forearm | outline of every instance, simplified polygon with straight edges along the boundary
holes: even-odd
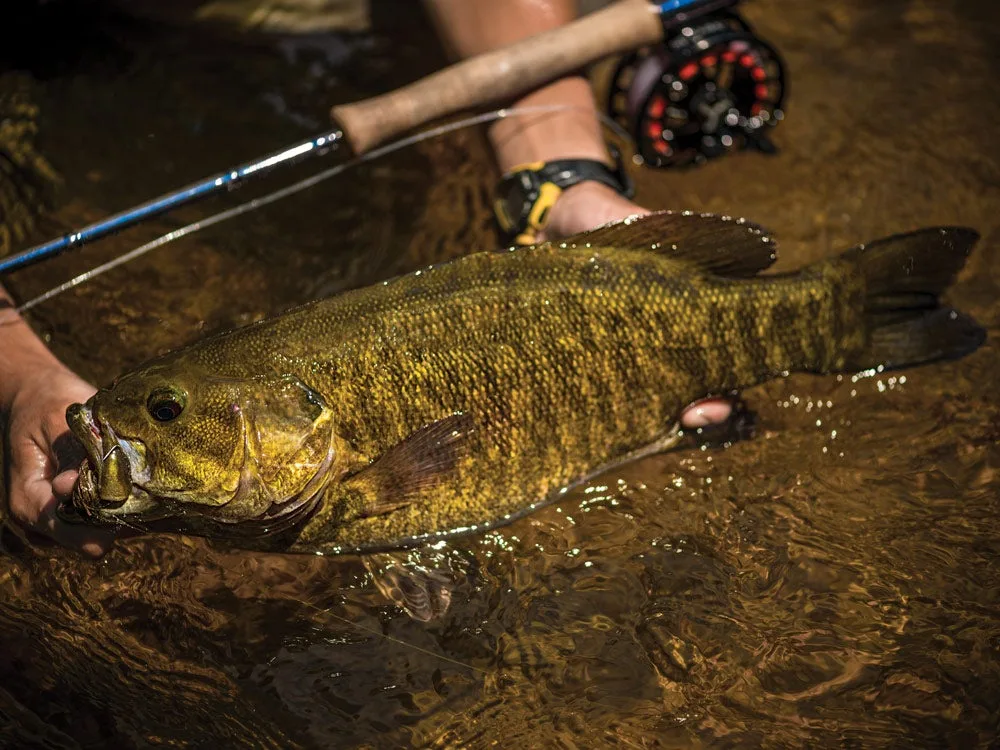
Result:
[[[611,163],[602,136],[590,84],[582,74],[563,78],[520,99],[514,106],[563,105],[574,109],[559,112],[514,117],[499,121],[490,128],[489,134],[501,171],[507,171],[520,164],[564,158],[589,158]],[[424,0],[442,38],[454,55],[463,58],[472,56],[566,24],[576,17],[576,0]]]
[[[24,384],[25,380],[46,367],[61,366],[56,358],[20,315],[16,312],[16,304],[4,288],[0,284],[0,410],[6,409],[17,390]]]

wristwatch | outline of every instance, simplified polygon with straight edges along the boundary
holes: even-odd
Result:
[[[619,150],[609,143],[609,150],[615,163],[614,171],[600,161],[585,159],[569,159],[520,165],[504,175],[497,186],[494,202],[494,212],[501,230],[517,245],[533,244],[539,232],[547,223],[549,211],[563,191],[574,185],[587,181],[594,181],[606,185],[629,199],[634,195],[634,185],[624,168]]]

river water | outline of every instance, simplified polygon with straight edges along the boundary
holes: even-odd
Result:
[[[0,741],[10,747],[795,747],[989,747],[995,742],[1000,714],[1000,396],[997,391],[1000,272],[999,9],[988,0],[839,0],[823,3],[756,0],[742,12],[784,56],[792,79],[786,119],[775,132],[778,155],[739,154],[684,172],[633,169],[643,205],[744,215],[768,227],[779,240],[779,269],[792,268],[861,241],[930,224],[970,224],[984,236],[949,297],[990,330],[983,349],[961,361],[888,374],[789,377],[744,394],[757,416],[757,437],[725,447],[694,448],[648,459],[609,474],[511,527],[453,544],[475,562],[443,620],[417,623],[381,598],[360,561],[246,553],[175,535],[129,539],[97,563],[5,535],[0,564]],[[371,32],[334,37],[260,39],[128,19],[84,4],[55,3],[19,33],[13,61],[38,79],[44,121],[39,146],[67,179],[61,204],[35,238],[43,239],[319,131],[329,105],[380,93],[439,68],[446,59],[413,2],[375,2]],[[30,319],[61,358],[96,384],[159,352],[303,301],[496,244],[487,202],[497,174],[481,131],[466,130],[364,166],[285,201],[163,248],[37,308]],[[188,221],[320,168],[314,163],[128,231],[8,280],[21,299]]]

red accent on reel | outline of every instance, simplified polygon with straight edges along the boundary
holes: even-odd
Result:
[[[782,103],[786,88],[782,63],[776,52],[753,34],[752,30],[735,14],[728,12],[700,17],[670,31],[662,44],[641,49],[621,60],[613,73],[607,108],[616,121],[631,132],[636,139],[638,155],[650,166],[665,167],[696,164],[726,153],[751,146],[770,153],[774,150],[764,133],[783,119]]]
[[[666,101],[664,97],[659,95],[657,95],[651,98],[649,106],[647,108],[647,113],[651,118],[658,119],[662,117],[666,108]]]
[[[695,76],[698,72],[699,67],[697,63],[688,63],[680,69],[678,76],[683,80],[689,80]]]

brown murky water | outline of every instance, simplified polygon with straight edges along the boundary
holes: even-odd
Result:
[[[25,549],[9,538],[0,566],[0,741],[11,747],[698,747],[986,747],[995,743],[1000,713],[1000,397],[997,390],[1000,271],[999,9],[987,0],[840,0],[823,3],[757,0],[743,12],[785,56],[792,78],[787,120],[775,133],[781,154],[733,156],[688,173],[638,171],[639,199],[647,205],[743,214],[771,228],[781,241],[781,268],[794,266],[856,242],[932,223],[973,225],[984,237],[952,297],[991,330],[986,346],[968,359],[885,376],[793,377],[745,394],[759,415],[759,437],[724,449],[691,450],[645,460],[573,493],[562,503],[489,536],[462,541],[473,571],[443,621],[420,625],[384,602],[358,561],[229,552],[179,536],[130,539],[97,564],[50,547]],[[290,142],[321,127],[326,106],[385,90],[439,67],[444,57],[411,3],[377,3],[374,34],[314,47],[238,41],[82,13],[68,21],[78,41],[56,46],[50,27],[26,44],[45,89],[43,147],[67,178],[66,203],[39,239]],[[96,383],[158,352],[301,301],[495,243],[486,201],[496,175],[481,133],[466,131],[364,167],[290,200],[167,247],[39,308],[33,319],[62,358]],[[274,180],[120,235],[10,280],[21,299],[185,221],[277,184]]]

